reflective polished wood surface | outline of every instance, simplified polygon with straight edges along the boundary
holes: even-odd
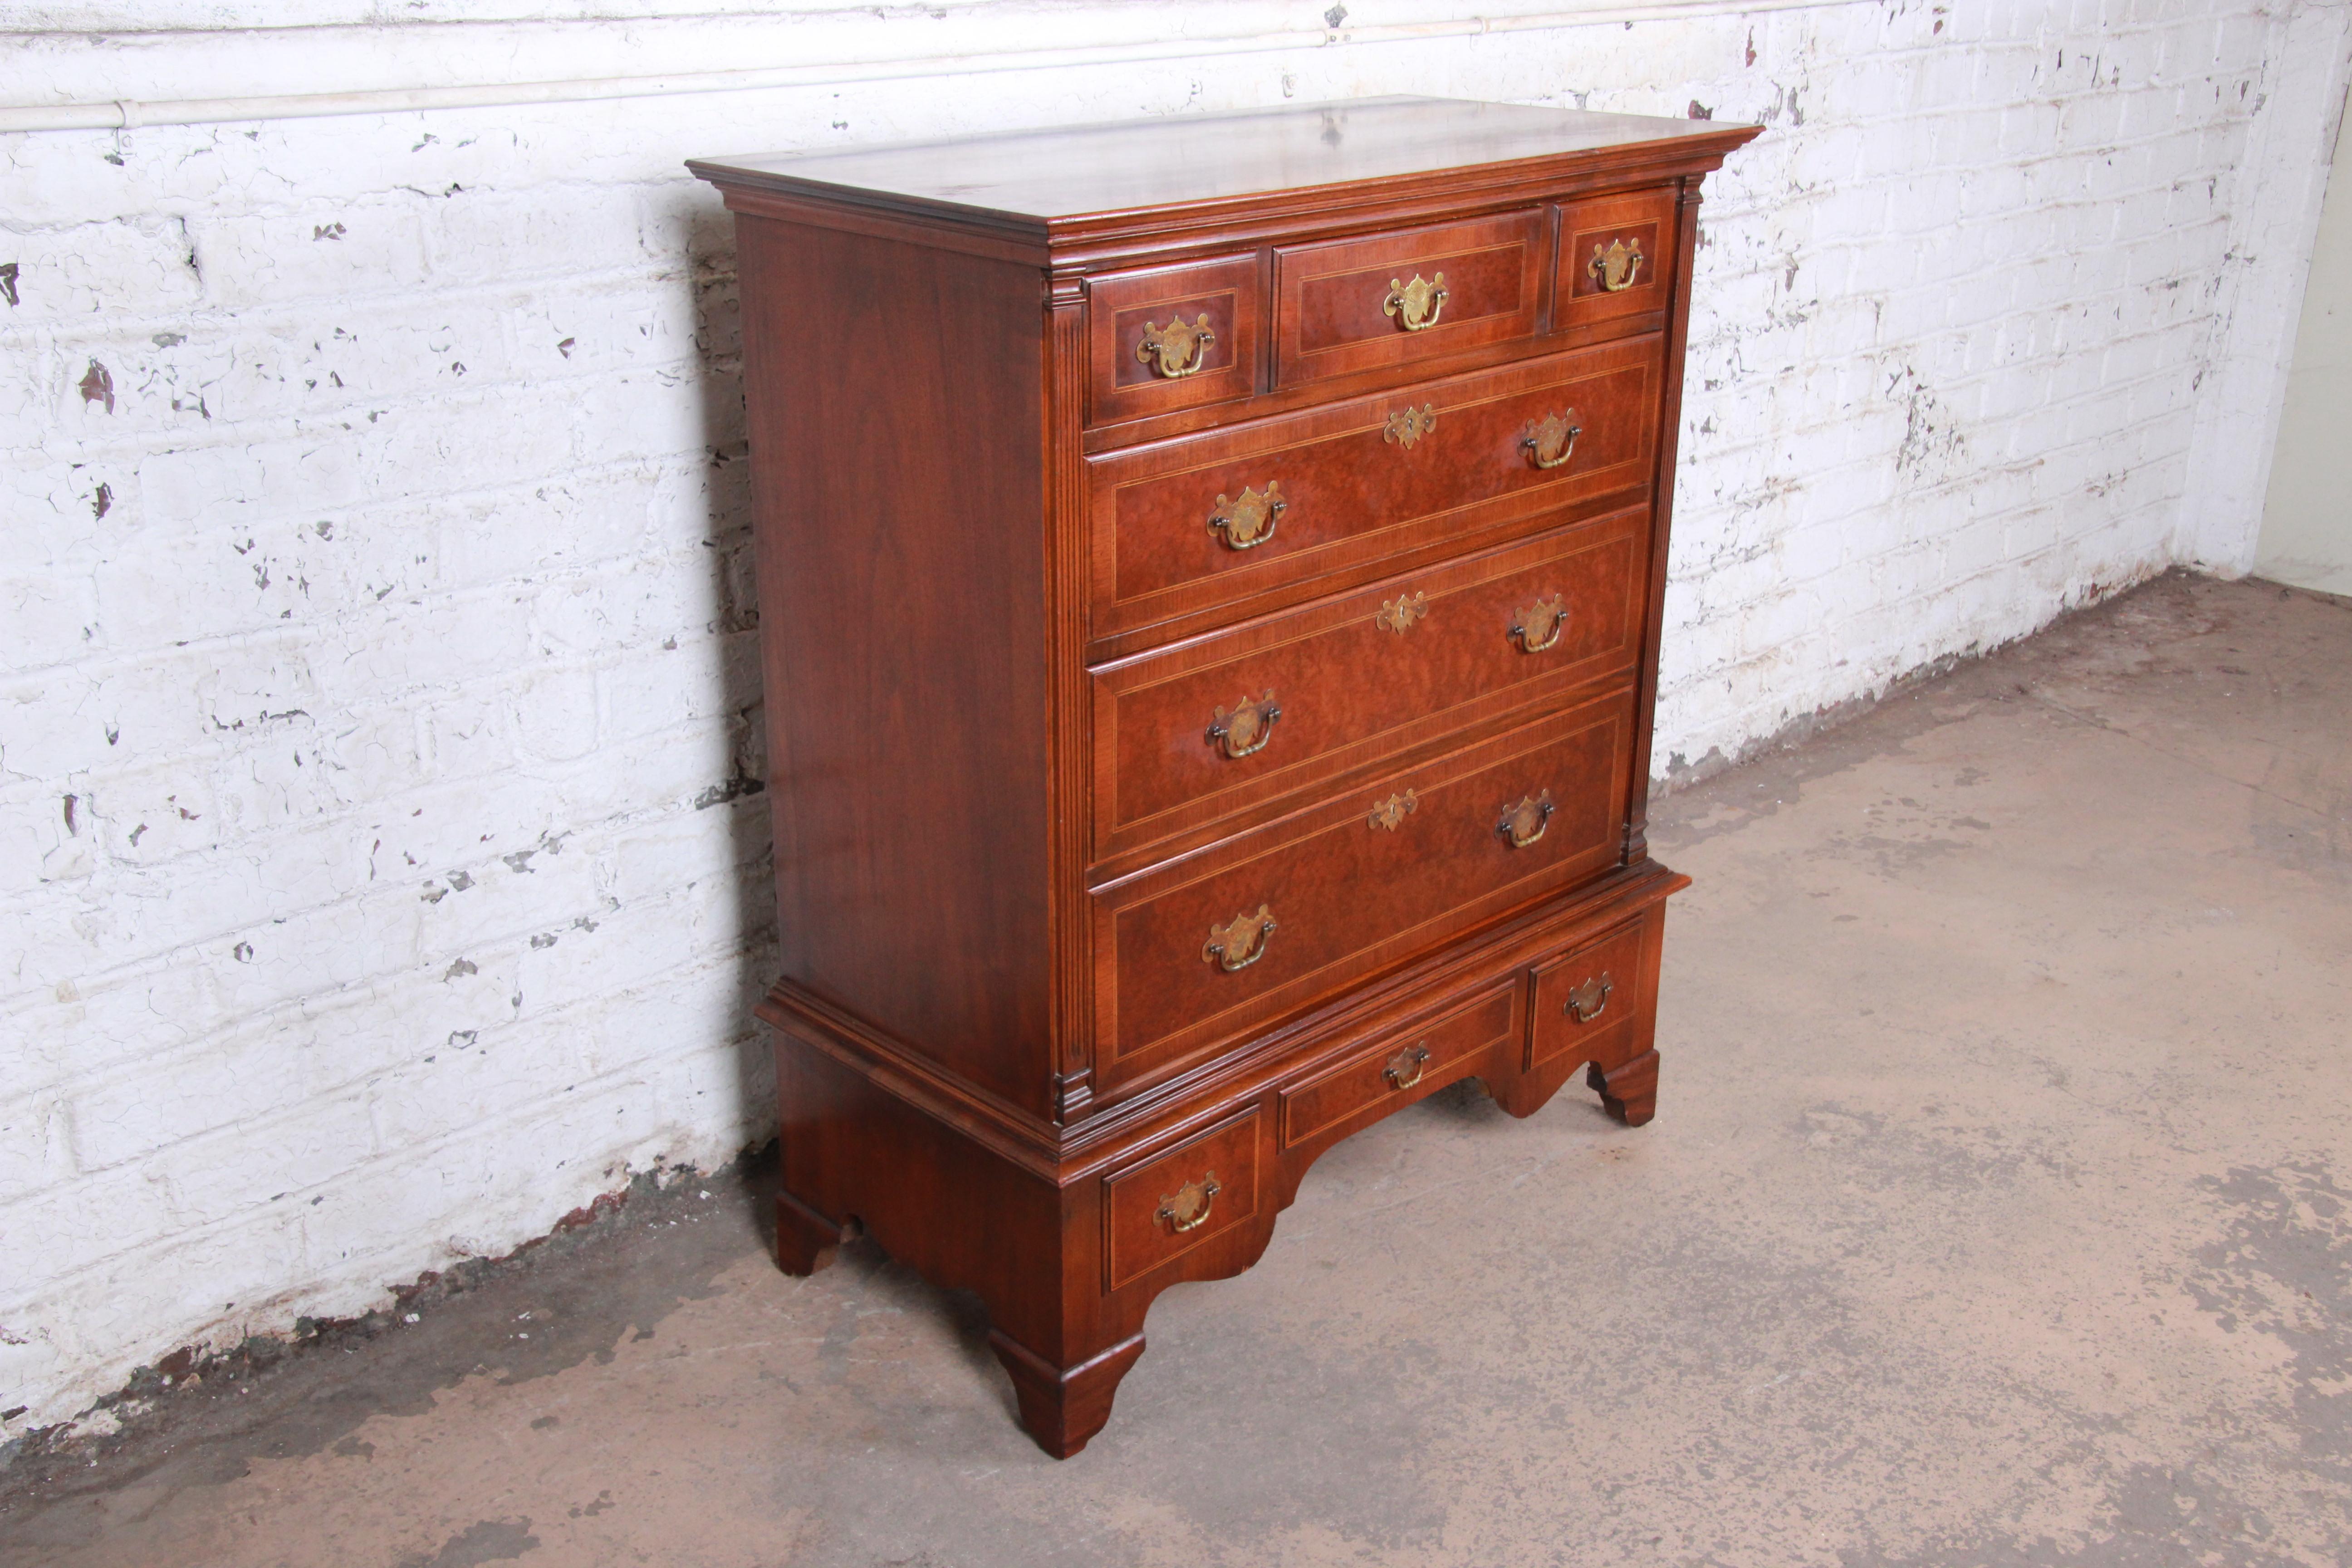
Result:
[[[1653,1027],[1665,900],[1684,880],[1649,858],[1643,830],[1698,184],[1752,128],[1427,100],[1384,100],[806,156],[697,162],[737,215],[782,973],[759,1010],[775,1032],[783,1157],[779,1262],[804,1273],[856,1226],[938,1284],[978,1292],[1030,1432],[1052,1454],[1073,1454],[1102,1426],[1160,1290],[1247,1268],[1317,1155],[1339,1140],[1465,1077],[1525,1117],[1582,1070],[1610,1110],[1638,1126],[1655,1108]]]

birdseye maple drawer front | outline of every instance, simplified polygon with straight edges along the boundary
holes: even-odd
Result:
[[[1665,310],[1677,248],[1675,223],[1676,197],[1670,188],[1565,205],[1560,208],[1559,251],[1556,268],[1554,328],[1588,325],[1641,312]]]
[[[1650,513],[1641,507],[1478,557],[1409,574],[1097,670],[1093,677],[1097,855],[1117,853],[1166,833],[1180,832],[1553,693],[1633,668],[1637,656]]]
[[[1646,924],[1637,919],[1536,968],[1534,1015],[1530,1024],[1528,1066],[1531,1068],[1571,1053],[1612,1068],[1629,1056],[1627,1026],[1644,1004]]]
[[[1602,870],[1621,856],[1633,706],[1624,692],[1539,721],[1433,763],[1371,783],[1317,807],[1097,891],[1097,1068],[1108,1087],[1204,1051],[1381,967],[1426,952],[1456,932]]]
[[[1654,454],[1662,339],[1653,336],[1360,399],[1289,416],[1097,458],[1087,463],[1097,635],[1132,627],[1454,537],[1465,530],[1649,481]]]
[[[1276,247],[1276,385],[1283,387],[1534,335],[1537,320],[1546,214],[1538,209],[1348,240]]]
[[[1258,1176],[1262,1120],[1256,1107],[1123,1172],[1105,1177],[1106,1283],[1115,1290],[1256,1215],[1259,1201]]]
[[[1091,416],[1096,423],[1108,423],[1246,395],[1255,390],[1261,315],[1259,260],[1254,253],[1203,262],[1105,275],[1088,282]]]
[[[1338,1067],[1281,1093],[1281,1137],[1286,1149],[1423,1098],[1492,1060],[1498,1050],[1508,1051],[1509,1067],[1517,1068],[1522,980],[1517,974],[1440,1018],[1392,1035]]]

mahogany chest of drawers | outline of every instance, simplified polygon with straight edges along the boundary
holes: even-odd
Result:
[[[857,1226],[938,1284],[978,1292],[1030,1433],[1064,1457],[1102,1427],[1156,1293],[1255,1262],[1312,1160],[1343,1136],[1465,1077],[1524,1117],[1579,1070],[1628,1123],[1650,1119],[1658,1069],[1651,1037],[1665,899],[1683,881],[1647,857],[1643,832],[1687,296],[1700,182],[1753,128],[1430,100],[1385,100],[808,156],[696,162],[736,214],[782,973],[759,1011],[775,1030],[782,1147],[779,1261],[805,1274]]]

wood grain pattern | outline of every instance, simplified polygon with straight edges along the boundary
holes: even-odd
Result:
[[[1276,385],[1292,386],[1374,366],[1407,363],[1473,346],[1531,338],[1540,307],[1541,245],[1548,216],[1537,208],[1464,223],[1429,226],[1352,239],[1275,248]],[[1442,279],[1446,294],[1428,325],[1415,331],[1388,304],[1395,284],[1419,279],[1434,285]]]
[[[1696,253],[1701,194],[1697,178],[1684,184],[1675,218],[1675,268],[1670,275],[1667,344],[1655,446],[1655,481],[1649,605],[1645,608],[1634,753],[1629,776],[1625,859],[1629,864],[1645,858],[1647,808],[1673,508],[1674,477],[1678,454],[1681,395],[1686,352],[1690,300],[1687,283]]]
[[[1259,1153],[1263,1137],[1259,1110],[1255,1104],[1237,1116],[1103,1179],[1106,1288],[1114,1291],[1255,1216],[1260,1204]],[[1170,1201],[1191,1183],[1215,1183],[1215,1190],[1189,1230],[1172,1213]]]
[[[1586,326],[1665,309],[1682,264],[1676,242],[1677,188],[1671,186],[1628,196],[1597,198],[1559,206],[1555,319],[1561,325]],[[1599,262],[1608,247],[1630,246],[1641,258],[1625,287],[1614,291],[1607,289]]]
[[[1629,747],[1630,694],[1591,702],[1430,764],[1383,778],[1377,785],[1097,892],[1096,1073],[1101,1093],[1210,1049],[1396,959],[1602,869],[1616,861],[1622,818],[1622,768]],[[1280,923],[1256,963],[1230,973],[1201,957],[1210,928],[1268,905]],[[1548,791],[1559,805],[1540,841],[1513,850],[1496,830],[1505,807],[1527,795]],[[1412,788],[1420,805],[1406,826],[1394,833],[1370,831],[1365,816],[1376,798]]]
[[[1646,595],[1646,510],[1613,514],[1532,542],[1393,579],[1146,656],[1099,668],[1093,674],[1097,855],[1107,858],[1253,806],[1269,806],[1351,768],[1368,767],[1456,732],[1480,720],[1591,683],[1630,678]],[[1234,758],[1206,738],[1215,710],[1271,692],[1281,713],[1255,752]],[[1549,595],[1564,602],[1567,619],[1551,646],[1528,653],[1509,634],[1517,610]],[[1402,636],[1379,624],[1380,607],[1409,593],[1421,597],[1427,613]]]
[[[1045,1113],[1048,1089],[1035,1058],[1051,1017],[1044,533],[1040,524],[1043,321],[1034,273],[1010,263],[757,219],[738,221],[772,800],[783,973],[909,1040],[934,1045],[981,1088]],[[973,657],[1009,645],[1038,651],[1024,658]],[[841,461],[777,460],[793,454],[840,453]]]
[[[1651,482],[1661,373],[1658,341],[1649,338],[1418,386],[1403,396],[1381,395],[1234,429],[1088,460],[1097,638],[1139,630],[1146,641],[1166,637],[1179,617],[1241,603],[1272,605],[1303,584],[1328,585],[1340,574],[1371,568],[1433,542],[1455,553],[1481,531],[1523,529],[1533,518]],[[1207,524],[1217,500],[1277,486],[1286,503],[1269,539],[1237,550]],[[1549,470],[1537,466],[1524,446],[1538,420],[1572,413],[1581,432],[1567,462]],[[1408,404],[1435,408],[1438,427],[1406,450],[1384,437],[1389,415]]]
[[[1513,981],[1475,994],[1440,1018],[1381,1038],[1332,1068],[1281,1091],[1282,1142],[1286,1149],[1333,1132],[1366,1125],[1473,1072],[1486,1057],[1515,1052],[1525,1034],[1520,1005],[1525,987]]]
[[[1710,168],[1756,133],[1756,127],[1437,99],[1402,97],[999,135],[814,154],[715,158],[688,162],[697,175],[730,186],[920,220],[947,237],[975,234],[1040,245],[1092,265],[1112,251],[1150,251],[1189,231],[1248,235],[1258,223],[1294,232],[1353,222],[1390,227],[1398,210],[1423,216],[1503,204],[1510,192],[1654,184],[1662,169]]]
[[[978,1291],[1027,1430],[1058,1458],[1100,1430],[1160,1289],[1249,1268],[1322,1151],[1444,1084],[1474,1076],[1511,1115],[1530,1116],[1580,1071],[1629,1124],[1654,1114],[1663,903],[1685,880],[1647,860],[1642,832],[1698,181],[1752,129],[1428,100],[1393,101],[697,166],[737,212],[782,972],[757,1011],[774,1028],[782,1164],[778,1263],[806,1273],[860,1232],[940,1285]],[[1134,357],[1137,339],[1181,309],[1217,337],[1197,375],[1166,376]],[[1406,333],[1370,289],[1443,268],[1450,294],[1439,325]],[[1273,689],[1289,704],[1264,749],[1210,747],[1210,716]],[[1617,292],[1580,284],[1577,259],[1599,230],[1661,258]],[[1574,423],[1573,460],[1538,468],[1523,442]]]
[[[1263,313],[1259,258],[1253,253],[1177,266],[1125,270],[1087,281],[1090,374],[1089,417],[1097,421],[1112,421],[1243,396],[1255,391],[1263,358],[1260,324]],[[1148,327],[1167,327],[1173,320],[1207,322],[1214,337],[1202,354],[1201,369],[1173,377],[1161,375],[1139,351]]]
[[[1620,1039],[1633,1021],[1650,1011],[1644,991],[1647,927],[1636,921],[1534,968],[1535,993],[1528,1039],[1528,1064],[1531,1068],[1567,1057],[1578,1062],[1604,1061],[1612,1065],[1633,1054]]]

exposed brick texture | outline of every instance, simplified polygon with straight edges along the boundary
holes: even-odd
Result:
[[[2239,563],[2260,506],[2210,511],[2197,475],[2268,451],[2265,366],[2291,329],[2344,62],[2343,10],[2328,5],[1996,0],[1982,5],[1874,4],[1220,58],[1212,69],[1098,68],[562,106],[1,137],[0,263],[16,267],[0,329],[0,1439],[67,1419],[164,1352],[367,1308],[421,1270],[512,1247],[659,1163],[713,1163],[766,1132],[768,1085],[749,1013],[773,944],[730,226],[683,157],[1407,90],[1764,121],[1769,130],[1711,185],[1699,258],[1657,752],[1664,771],[1701,767],[1934,660],[1992,645],[2182,560]]]

